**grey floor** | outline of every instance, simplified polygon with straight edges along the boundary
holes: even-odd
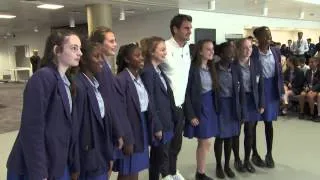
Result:
[[[320,167],[318,163],[320,162],[320,123],[315,123],[308,121],[299,120],[294,117],[281,117],[274,125],[274,158],[276,162],[276,169],[257,169],[257,173],[253,174],[238,174],[235,179],[262,180],[320,180]],[[0,105],[7,101],[10,106],[0,110],[0,180],[6,179],[6,171],[5,164],[13,143],[17,134],[17,130],[19,126],[21,106],[21,93],[23,90],[23,85],[0,84]],[[178,167],[187,180],[193,180],[196,167],[195,158],[195,153],[197,142],[194,138],[193,140],[184,139],[182,150],[179,159]],[[261,155],[265,155],[265,145],[263,124],[260,124],[258,128],[258,146]],[[215,160],[212,147],[209,155],[208,153],[207,162],[207,174],[214,177],[215,173]],[[144,171],[140,176],[140,180],[147,180],[147,171]],[[243,153],[243,145],[241,148],[241,156]],[[110,179],[115,179],[116,173]],[[241,142],[243,142],[243,138],[241,135]],[[4,88],[6,92],[3,92]]]

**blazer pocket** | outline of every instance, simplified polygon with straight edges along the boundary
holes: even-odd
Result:
[[[100,159],[99,154],[95,148],[87,151],[84,151],[84,161],[82,162],[86,171],[89,172],[93,172],[97,171],[102,167],[99,167],[103,164],[101,163],[102,159]]]

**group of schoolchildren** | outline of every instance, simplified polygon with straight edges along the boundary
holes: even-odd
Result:
[[[299,119],[305,119],[305,116],[308,115],[308,119],[316,122],[320,122],[320,106],[315,106],[320,103],[320,71],[318,71],[320,58],[316,56],[308,58],[309,63],[307,66],[305,63],[305,58],[292,55],[286,58],[286,69],[283,73],[284,81],[284,87],[285,93],[283,97],[282,115],[287,115],[290,102],[292,106],[298,103]],[[317,111],[315,111],[315,107],[317,107]],[[307,109],[305,106],[307,103]]]
[[[213,180],[206,173],[206,156],[210,149],[212,137],[215,137],[214,148],[216,163],[216,177],[221,178],[234,178],[235,174],[229,165],[232,150],[235,157],[234,167],[237,171],[255,173],[255,168],[251,163],[259,167],[274,168],[275,164],[272,156],[273,134],[273,121],[277,119],[281,97],[291,90],[295,93],[297,74],[293,64],[294,73],[288,72],[284,79],[287,85],[284,89],[279,49],[270,47],[271,37],[270,29],[264,26],[255,29],[254,34],[260,44],[254,48],[250,39],[241,39],[235,43],[225,42],[220,45],[220,62],[213,62],[214,44],[209,40],[198,41],[192,59],[187,41],[191,37],[192,19],[189,15],[178,14],[171,20],[170,27],[172,38],[166,41],[160,37],[153,36],[141,40],[140,45],[133,43],[121,46],[116,57],[117,73],[113,75],[110,57],[115,56],[117,47],[115,33],[104,27],[97,28],[88,39],[83,39],[73,32],[65,31],[55,31],[47,38],[44,55],[42,61],[43,67],[30,78],[24,90],[23,105],[20,130],[7,162],[7,180],[104,180],[109,178],[112,172],[118,172],[118,180],[137,180],[141,171],[149,169],[149,180],[184,180],[183,176],[177,169],[178,156],[181,149],[183,136],[198,139],[198,145],[195,153],[196,163],[195,180]],[[257,150],[256,129],[258,121],[264,121],[267,150],[265,159],[261,158]],[[242,124],[244,124],[244,140],[245,154],[243,163],[239,154],[239,138]],[[317,78],[313,69],[309,73],[311,85]],[[308,97],[313,91],[309,85],[304,95]],[[223,148],[225,161],[222,166],[222,156]]]

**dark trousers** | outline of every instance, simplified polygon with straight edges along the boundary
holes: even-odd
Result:
[[[166,143],[168,144],[161,144],[158,146],[157,147],[153,146],[151,147],[150,156],[149,176],[149,180],[159,180],[160,173],[163,178],[170,174],[169,162],[169,158],[170,142]]]
[[[184,125],[185,118],[184,113],[182,108],[178,107],[176,107],[174,115],[175,126],[174,129],[174,136],[172,140],[171,140],[169,152],[169,163],[170,175],[175,175],[177,170],[177,158],[179,153],[181,149],[182,144],[182,140]]]

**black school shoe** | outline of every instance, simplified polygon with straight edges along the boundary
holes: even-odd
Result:
[[[274,159],[273,161],[272,155],[266,155],[265,161],[266,163],[266,167],[270,168],[274,168],[275,166]]]
[[[299,113],[299,119],[304,119],[305,117],[304,113]]]
[[[195,179],[198,180],[213,180],[213,178],[209,177],[205,174],[202,174],[198,172],[196,172]]]
[[[216,167],[216,177],[220,179],[224,179],[225,177],[224,171],[223,171],[222,167]]]
[[[246,172],[245,171],[245,168],[244,168],[241,160],[237,160],[234,162],[234,166],[237,171],[237,172],[242,173]]]
[[[320,116],[314,116],[313,119],[314,122],[320,122]]]
[[[266,167],[266,164],[265,163],[258,154],[256,155],[252,155],[252,156],[251,160],[254,165],[256,165],[256,166],[261,168]]]
[[[251,173],[255,173],[256,170],[255,169],[251,163],[249,162],[251,161],[245,161],[243,165],[246,170],[247,171]]]
[[[226,175],[230,178],[234,178],[235,177],[235,173],[232,171],[230,167],[224,169]]]

